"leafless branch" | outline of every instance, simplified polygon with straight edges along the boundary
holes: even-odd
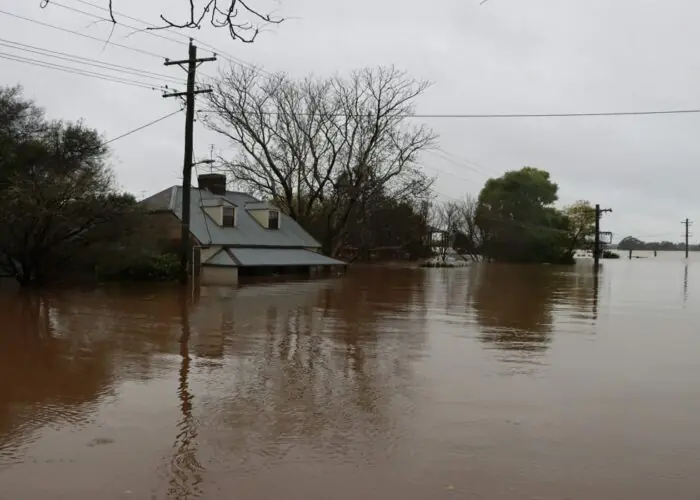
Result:
[[[205,120],[209,127],[229,139],[238,152],[236,157],[224,162],[236,181],[245,187],[272,199],[292,217],[302,222],[325,219],[323,233],[328,236],[327,251],[341,242],[349,217],[367,218],[373,209],[371,204],[382,197],[396,201],[411,201],[424,194],[431,183],[417,167],[418,154],[436,140],[433,132],[425,127],[410,127],[404,117],[413,113],[413,101],[428,85],[415,81],[393,67],[358,71],[345,78],[292,80],[284,74],[270,75],[255,69],[233,68],[221,76],[209,98],[211,112]]]
[[[195,5],[194,0],[189,0],[189,19],[177,23],[161,13],[160,18],[164,24],[160,26],[149,27],[148,30],[175,29],[200,29],[208,16],[210,25],[216,28],[223,28],[228,29],[230,36],[235,40],[239,40],[245,43],[253,43],[258,35],[265,26],[272,24],[281,24],[285,19],[281,17],[275,17],[270,14],[265,14],[242,0],[208,0],[206,4],[199,9]],[[243,17],[249,16],[257,21],[256,25]]]

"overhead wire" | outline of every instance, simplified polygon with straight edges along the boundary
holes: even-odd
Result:
[[[104,43],[108,43],[113,46],[163,60],[165,57],[161,55],[145,50],[111,41],[112,40],[92,36],[69,29],[22,16],[0,9],[0,13],[11,17],[35,24],[78,36],[88,39]]]
[[[157,119],[152,121],[133,129],[126,132],[118,136],[104,142],[103,144],[106,145],[114,142],[156,124],[181,112],[183,110],[178,108],[178,110],[163,116]]]
[[[0,58],[13,61],[63,72],[96,79],[117,83],[150,90],[158,90],[154,85],[146,82],[124,79],[115,76],[98,73],[48,62],[0,52]]]
[[[145,78],[170,81],[170,82],[184,85],[184,81],[169,75],[147,71],[136,68],[104,62],[98,60],[43,48],[0,38],[0,46],[44,56],[71,62],[110,71],[115,71]]]
[[[523,119],[548,118],[605,117],[644,116],[668,115],[700,114],[700,108],[690,108],[686,109],[652,110],[622,111],[584,112],[536,113],[491,113],[475,114],[461,113],[451,114],[429,113],[415,113],[400,115],[400,117],[407,118],[436,119]],[[110,44],[117,47],[161,59],[166,59],[162,55],[93,36],[8,12],[0,9],[0,14],[4,14],[24,21],[51,28],[89,39]],[[263,69],[229,55],[224,52],[217,51],[217,54],[222,55],[240,65],[259,69],[263,72],[270,73]],[[180,44],[184,43],[151,31],[140,29],[117,22],[116,24],[120,25]],[[102,20],[112,23],[111,19],[105,18],[54,2],[51,3]],[[134,17],[113,11],[115,13],[129,19],[135,20],[151,27],[157,26]],[[101,10],[109,11],[109,9],[99,6],[85,0],[73,0]],[[217,48],[199,40],[195,41],[213,50]],[[338,116],[354,116],[349,114],[338,114]],[[189,38],[185,35],[177,34]]]

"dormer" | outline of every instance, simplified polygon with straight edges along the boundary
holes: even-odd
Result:
[[[221,227],[235,227],[237,215],[235,206],[227,201],[222,199],[211,199],[207,200],[202,200],[202,208],[206,215]]]
[[[263,227],[267,229],[273,229],[275,230],[280,228],[280,213],[278,209],[264,204],[253,204],[249,205],[246,205],[246,209],[255,220]]]
[[[203,193],[202,198],[201,206],[208,217],[221,227],[235,227],[237,218],[236,207],[234,205],[223,198],[226,194],[226,175],[212,173],[210,174],[202,174],[198,176],[198,184],[201,191],[205,191],[215,196],[211,198],[205,198]]]

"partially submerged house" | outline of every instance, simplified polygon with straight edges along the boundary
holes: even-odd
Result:
[[[226,176],[222,174],[205,174],[198,177],[198,188],[191,188],[190,205],[190,231],[193,245],[199,248],[200,279],[203,284],[235,284],[240,276],[266,274],[306,273],[310,274],[341,269],[345,266],[344,262],[327,257],[321,253],[321,245],[295,221],[275,207],[244,193],[226,191]],[[172,186],[141,201],[155,221],[154,227],[161,231],[163,238],[173,241],[180,238],[183,193],[181,186]]]

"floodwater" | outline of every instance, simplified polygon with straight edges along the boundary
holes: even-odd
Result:
[[[204,289],[193,297],[170,287],[76,290],[0,298],[0,499],[240,499],[244,500],[471,499],[699,499],[700,490],[700,262],[685,264],[680,253],[656,259],[606,261],[597,278],[587,261],[575,267],[483,265],[457,269],[355,268],[341,279],[243,286],[237,289]]]

